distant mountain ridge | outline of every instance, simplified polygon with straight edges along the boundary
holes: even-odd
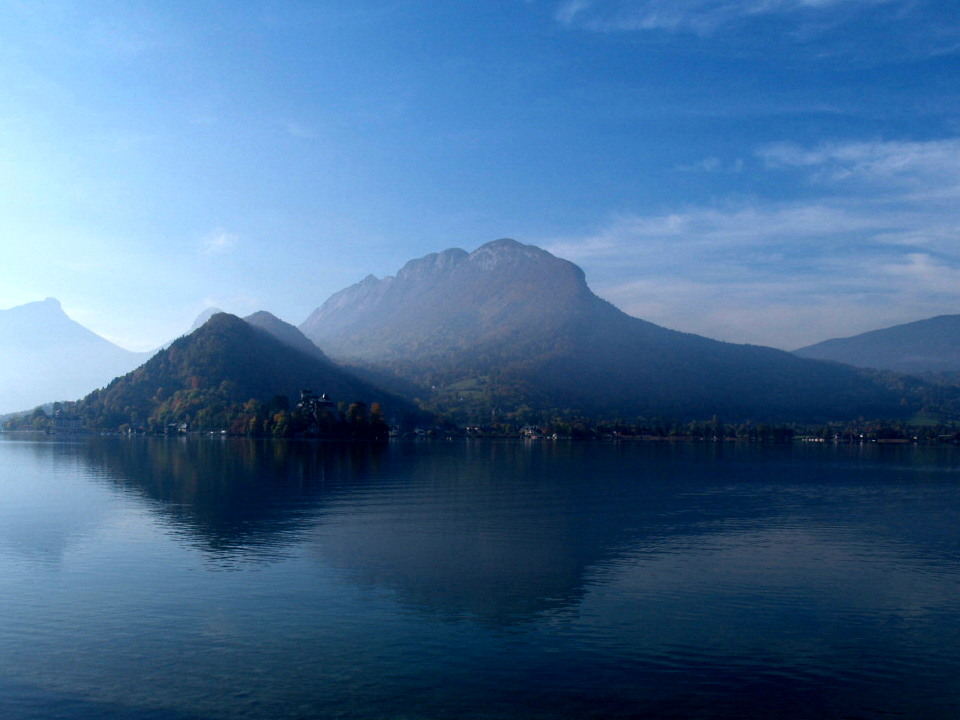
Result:
[[[833,339],[795,350],[795,354],[802,357],[846,363],[850,365],[909,373],[960,372],[960,315],[942,315],[931,318],[872,331],[850,337]]]
[[[50,401],[78,398],[142,364],[151,354],[128,351],[99,336],[68,317],[57,299],[47,299],[0,311],[0,412],[25,410]]]
[[[671,415],[820,420],[905,412],[894,393],[852,369],[809,360],[771,348],[726,343],[668,329],[628,316],[590,291],[581,268],[536,247],[501,238],[471,252],[453,248],[408,262],[395,276],[378,279],[372,276],[329,297],[299,328],[337,361],[355,363],[374,372],[417,384],[439,409],[481,416],[512,407],[554,408],[596,415]]]
[[[326,355],[296,327],[278,318],[274,315],[266,311],[259,311],[243,318],[248,324],[269,334],[284,345],[310,356],[327,365],[333,365]]]
[[[203,326],[210,318],[217,314],[224,312],[220,307],[212,306],[203,310],[195,319],[188,331],[188,333],[196,330]]]

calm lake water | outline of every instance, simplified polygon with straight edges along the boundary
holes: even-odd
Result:
[[[0,718],[224,719],[232,718],[959,718],[960,706],[960,454],[956,448],[482,442],[398,443],[382,446],[183,439],[27,440],[0,436]]]

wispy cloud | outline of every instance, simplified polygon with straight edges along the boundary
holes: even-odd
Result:
[[[220,228],[219,228],[200,240],[200,254],[208,256],[221,255],[231,252],[236,248],[239,241],[239,237]]]
[[[692,164],[676,166],[676,170],[686,172],[725,173],[739,173],[743,171],[744,167],[744,161],[741,157],[730,162],[726,162],[714,156],[709,156],[698,162]]]
[[[929,199],[939,196],[954,197],[960,189],[960,139],[952,138],[925,142],[884,141],[826,144],[812,149],[788,143],[772,145],[762,149],[757,153],[769,169],[806,169],[812,171],[811,182],[843,184],[849,187],[865,187],[890,186],[917,191]]]
[[[790,348],[843,334],[849,334],[947,312],[960,312],[960,167],[960,139],[923,142],[840,143],[809,147],[781,144],[757,151],[768,172],[793,172],[818,195],[811,200],[790,202],[754,202],[722,207],[692,207],[661,215],[623,215],[590,236],[561,240],[547,246],[555,253],[583,264],[597,291],[630,313],[669,326],[742,342],[756,342]],[[619,267],[644,268],[644,272],[627,277]]]
[[[618,32],[659,30],[691,32],[700,35],[709,35],[733,23],[763,16],[788,15],[800,16],[808,20],[820,20],[823,12],[832,9],[866,7],[890,4],[896,4],[898,0],[685,0],[681,2],[677,0],[565,0],[557,6],[554,17],[560,24],[604,32]]]
[[[567,0],[558,7],[555,14],[556,19],[560,22],[566,25],[573,24],[583,13],[591,10],[591,4],[590,0]]]

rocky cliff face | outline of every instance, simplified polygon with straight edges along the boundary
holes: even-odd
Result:
[[[724,343],[664,328],[627,315],[589,291],[582,269],[539,248],[499,239],[469,253],[456,248],[409,262],[395,277],[367,279],[332,296],[301,325],[303,332],[335,358],[362,364],[370,371],[397,376],[434,394],[445,387],[466,387],[471,378],[483,380],[483,390],[473,393],[474,406],[482,394],[488,406],[521,404],[605,415],[671,414],[688,417],[709,416],[809,419],[828,419],[901,412],[893,394],[852,370],[808,360],[770,348]],[[454,410],[459,402],[472,402],[465,392],[456,391],[444,400]]]
[[[421,359],[478,346],[492,346],[512,340],[517,333],[526,333],[534,325],[542,335],[545,323],[555,326],[574,313],[581,312],[599,300],[588,290],[581,269],[540,249],[510,240],[497,240],[469,253],[456,248],[408,262],[395,276],[378,279],[372,276],[332,296],[300,326],[303,333],[334,356],[364,360]]]

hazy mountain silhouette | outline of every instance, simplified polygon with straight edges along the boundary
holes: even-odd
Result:
[[[266,311],[259,311],[244,318],[245,322],[268,333],[287,347],[298,350],[323,362],[330,364],[331,362],[324,353],[295,326],[280,319]]]
[[[799,356],[846,363],[851,365],[909,373],[940,372],[960,372],[960,315],[943,315],[927,319],[873,331],[846,338],[832,339],[793,351]]]
[[[394,277],[370,277],[333,295],[300,326],[304,333],[338,361],[358,363],[386,378],[389,373],[417,385],[443,406],[478,412],[498,405],[505,410],[524,403],[536,408],[564,408],[596,415],[635,415],[711,416],[823,420],[904,412],[892,392],[852,369],[805,359],[771,348],[726,343],[667,329],[627,315],[589,291],[582,269],[537,247],[499,239],[470,253],[456,248],[408,262]]]
[[[223,310],[215,306],[211,306],[202,311],[196,318],[189,329],[188,333],[198,329],[204,325],[210,318],[217,314],[224,312]]]
[[[50,401],[78,398],[142,364],[151,354],[128,351],[99,336],[68,317],[56,299],[48,299],[0,311],[0,412],[25,410]]]
[[[327,393],[335,401],[380,402],[388,413],[402,413],[412,409],[409,404],[339,368],[320,354],[296,349],[263,329],[232,315],[221,313],[213,316],[197,330],[175,341],[137,369],[116,379],[105,388],[95,391],[81,401],[76,411],[92,427],[115,428],[122,424],[181,421],[189,417],[197,427],[223,427],[222,418],[229,416],[231,405],[242,404],[251,399],[267,404],[277,395],[287,396],[292,406],[304,388]]]

